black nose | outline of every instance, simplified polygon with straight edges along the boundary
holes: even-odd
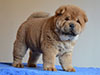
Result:
[[[69,24],[70,28],[74,29],[72,28],[74,28],[74,24],[72,23]]]

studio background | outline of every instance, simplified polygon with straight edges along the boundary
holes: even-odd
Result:
[[[19,26],[26,20],[28,16],[34,12],[39,11],[44,11],[49,12],[53,16],[56,10],[59,6],[69,4],[73,4],[78,6],[82,8],[86,13],[88,17],[88,23],[86,25],[85,31],[82,33],[74,49],[73,56],[73,64],[74,66],[87,67],[100,67],[100,0],[0,0],[0,62],[12,62],[12,59],[13,43],[16,37],[16,33],[18,29]],[[23,62],[27,62],[28,58],[28,51],[23,61]],[[42,63],[42,58],[40,58],[38,62],[38,63]],[[56,64],[59,64],[58,58],[56,61]]]

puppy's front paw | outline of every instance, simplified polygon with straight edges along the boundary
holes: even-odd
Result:
[[[76,72],[76,71],[73,67],[69,67],[66,69],[64,69],[64,71],[71,72]]]
[[[12,66],[19,68],[24,68],[24,65],[20,63],[14,63]]]
[[[52,67],[46,67],[48,68],[44,68],[44,70],[53,71],[57,71],[57,69]]]

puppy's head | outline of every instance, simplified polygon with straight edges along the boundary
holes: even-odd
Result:
[[[69,5],[65,6],[62,6],[56,10],[55,15],[55,17],[54,22],[56,26],[55,30],[58,35],[60,36],[61,40],[73,40],[77,37],[78,37],[81,32],[83,31],[85,24],[88,20],[86,15],[84,11],[78,7],[73,5]]]

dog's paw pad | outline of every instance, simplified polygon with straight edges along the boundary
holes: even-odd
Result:
[[[37,67],[37,65],[35,64],[29,64],[26,66],[31,67]]]
[[[48,67],[49,68],[44,68],[44,70],[51,71],[57,71],[57,69],[56,68]]]
[[[24,65],[20,63],[16,64],[13,64],[14,67],[20,68],[24,68]]]

